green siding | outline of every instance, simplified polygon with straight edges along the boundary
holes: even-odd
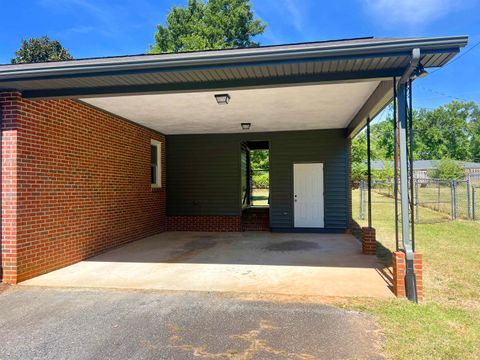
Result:
[[[248,133],[208,135],[172,135],[167,137],[167,211],[169,215],[239,215],[241,211],[241,164],[240,155],[242,141],[265,140],[270,141],[270,224],[272,228],[281,229],[293,228],[293,162],[324,162],[325,212],[325,227],[333,229],[345,229],[347,225],[348,204],[347,197],[348,186],[347,167],[347,141],[344,129],[326,130],[259,133]]]

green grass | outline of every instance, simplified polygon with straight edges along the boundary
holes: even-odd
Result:
[[[459,220],[454,222],[445,219],[439,223],[419,224],[415,226],[417,251],[424,253],[424,287],[425,299],[423,304],[415,305],[405,300],[395,299],[391,301],[369,300],[357,300],[350,302],[347,306],[375,315],[385,335],[385,352],[390,359],[480,359],[480,222]],[[386,250],[390,251],[395,249],[394,220],[394,207],[393,200],[374,193],[372,212],[373,225],[377,230],[377,239]],[[358,220],[359,193],[357,189],[353,194],[353,215],[362,226],[366,222]],[[433,210],[422,208],[423,215],[433,220],[438,219],[441,214]],[[382,254],[385,261],[389,261],[386,251]]]
[[[253,189],[252,192],[252,205],[255,206],[267,206],[268,204],[269,193],[269,189]]]

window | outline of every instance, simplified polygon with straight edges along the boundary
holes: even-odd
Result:
[[[161,187],[161,142],[155,140],[151,140],[151,187]]]

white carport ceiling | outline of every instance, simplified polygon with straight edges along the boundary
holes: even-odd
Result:
[[[89,98],[80,99],[81,101],[168,135],[177,134],[233,133],[241,131],[241,122],[251,122],[251,132],[297,130],[342,128],[347,126],[379,84],[378,80],[357,82],[248,89],[162,94],[155,94]],[[213,95],[227,92],[231,97],[229,105],[218,105]]]

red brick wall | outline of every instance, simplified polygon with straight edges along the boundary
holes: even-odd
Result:
[[[376,232],[375,228],[366,227],[362,227],[361,230],[362,249],[362,253],[366,255],[376,255]]]
[[[150,139],[156,139],[165,144],[164,136],[160,134],[71,100],[28,101],[16,93],[2,93],[0,99],[3,113],[2,120],[2,248],[3,278],[5,282],[15,283],[79,261],[112,247],[161,232],[165,230],[165,145],[162,150],[162,188],[152,189],[150,185]]]
[[[166,221],[166,227],[167,231],[200,231],[223,232],[237,232],[241,231],[241,216],[167,216]]]

